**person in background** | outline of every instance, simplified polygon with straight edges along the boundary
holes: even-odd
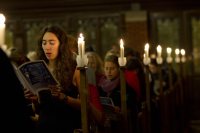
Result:
[[[95,76],[95,85],[99,85],[98,84],[100,80],[104,75],[103,62],[103,61],[99,55],[94,51],[90,51],[86,52],[86,54],[88,58],[88,62],[87,66],[92,69],[94,70]]]
[[[37,56],[35,51],[29,51],[26,56],[27,56],[27,59],[28,57],[30,61],[32,61],[36,60]]]
[[[140,56],[140,53],[136,51],[129,47],[125,47],[125,55],[127,59],[126,68],[128,70],[130,70],[134,72],[134,74],[135,72],[139,81],[140,95],[140,97],[139,95],[141,101],[145,101],[146,90],[145,75],[143,63]]]
[[[76,58],[78,51],[78,47],[77,40],[74,36],[70,35],[67,35],[68,39],[68,43],[71,51],[73,55],[74,60],[76,60]]]
[[[9,57],[12,62],[13,64],[14,62],[13,66],[14,65],[17,67],[21,65],[26,62],[30,61],[30,60],[26,55],[21,52],[16,48],[12,48],[11,50],[10,48],[10,52]]]
[[[1,120],[2,122],[0,126],[1,130],[5,132],[14,132],[12,131],[23,133],[21,132],[25,132],[34,133],[35,128],[33,122],[30,117],[27,106],[25,97],[24,96],[23,87],[20,82],[16,75],[15,71],[10,60],[4,51],[0,48],[0,82],[2,87],[1,92],[1,111]]]
[[[114,55],[109,55],[105,57],[104,62],[104,66],[105,78],[100,80],[99,85],[99,92],[101,97],[108,97],[112,99],[114,106],[114,110],[113,114],[119,114],[121,113],[120,109],[121,107],[121,103],[120,79],[120,70],[118,62],[118,56]],[[126,82],[126,95],[127,101],[126,101],[128,113],[129,125],[129,130],[135,132],[133,131],[137,131],[136,127],[137,123],[136,116],[137,118],[138,108],[137,98],[136,94],[135,89]],[[123,132],[120,128],[121,124],[120,121],[121,120],[117,121],[111,119],[111,126],[112,132],[116,132],[115,133],[119,132]],[[119,116],[116,117],[120,118]]]
[[[37,128],[39,133],[42,132],[47,132],[68,133],[72,133],[76,129],[80,129],[81,127],[80,99],[79,93],[80,85],[80,72],[76,67],[76,63],[73,56],[71,46],[73,45],[68,43],[77,41],[70,41],[69,37],[61,27],[54,25],[52,26],[48,26],[43,29],[41,36],[38,41],[38,46],[36,51],[38,59],[43,60],[46,62],[50,71],[57,80],[59,82],[59,86],[50,87],[51,92],[39,92],[39,99],[44,99],[44,102],[40,102],[39,115],[38,126]],[[89,115],[97,121],[101,121],[101,107],[100,102],[98,105],[98,95],[93,92],[88,93],[92,93],[89,97]],[[87,88],[92,88],[89,84]]]
[[[97,90],[97,93],[99,93],[97,89],[98,84],[101,78],[104,77],[103,68],[103,62],[99,55],[94,51],[91,49],[87,49],[86,53],[85,54],[87,55],[88,61],[86,72],[88,84],[90,84],[94,86],[94,89],[92,90]],[[98,132],[102,132],[104,130],[102,130],[104,125],[105,117],[105,112],[103,111],[102,113],[103,119],[99,125]],[[99,101],[101,105],[100,98],[99,100]]]
[[[159,96],[161,91],[161,86],[162,88],[164,93],[165,92],[169,89],[169,76],[166,70],[166,68],[165,70],[162,63],[159,67],[159,65],[154,57],[153,59],[152,57],[150,64],[149,63],[149,68],[151,76],[151,89],[152,93],[151,93],[153,97],[155,97]],[[161,82],[161,85],[160,84]]]
[[[119,44],[115,43],[117,44],[114,43],[110,49],[106,52],[105,57],[110,55],[114,55],[112,54],[119,56],[119,53],[120,49]]]

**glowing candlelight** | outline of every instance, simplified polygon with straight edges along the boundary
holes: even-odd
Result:
[[[0,13],[0,45],[2,45],[6,42],[4,42],[5,38],[5,16],[4,15]]]
[[[124,58],[124,43],[122,39],[120,39],[120,57]]]
[[[77,67],[83,67],[87,65],[88,63],[88,59],[86,54],[85,56],[85,43],[84,38],[82,33],[81,32],[78,38],[78,54],[76,58],[77,63]]]
[[[120,39],[120,57],[118,57],[118,62],[121,67],[124,67],[126,64],[126,57],[124,57],[124,43],[122,39]]]
[[[80,33],[78,40],[78,53],[82,58],[85,54],[85,43],[84,38],[82,33]]]
[[[180,52],[182,57],[181,56],[181,61],[184,63],[186,61],[185,54],[185,50],[183,49],[182,48]]]
[[[143,63],[146,65],[148,65],[150,63],[149,52],[149,44],[147,42],[144,47]]]
[[[145,52],[145,58],[148,58],[149,56],[149,44],[147,43],[146,42],[144,50]]]
[[[167,49],[167,63],[171,63],[172,62],[172,58],[171,55],[172,49],[169,47],[167,47],[166,51]]]
[[[170,47],[167,47],[167,53],[170,58],[172,50]]]
[[[180,51],[182,56],[185,56],[185,50],[184,49],[180,49],[182,50]]]
[[[158,57],[161,57],[162,49],[162,48],[159,44],[157,47],[157,51]]]
[[[162,64],[163,60],[161,56],[162,51],[162,47],[159,45],[157,47],[157,56],[156,60],[158,64]]]
[[[180,51],[179,49],[175,49],[175,54],[178,55],[179,55]]]

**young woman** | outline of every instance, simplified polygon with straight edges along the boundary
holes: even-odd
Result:
[[[60,84],[58,87],[50,87],[52,98],[47,93],[49,92],[39,92],[39,94],[44,101],[40,101],[39,109],[38,132],[50,132],[54,131],[58,133],[73,133],[74,129],[80,129],[81,127],[80,101],[79,96],[79,87],[80,81],[79,72],[76,68],[76,63],[73,56],[71,48],[72,44],[68,44],[71,42],[77,42],[75,41],[69,41],[68,35],[64,31],[63,29],[57,26],[47,26],[43,31],[41,36],[38,42],[38,47],[36,51],[37,53],[38,59],[44,60],[47,64],[49,69],[54,76]],[[98,94],[94,90],[91,92],[92,97],[89,97],[90,101],[89,102],[89,111],[91,111],[91,117],[92,115],[96,121],[101,121],[102,115],[100,102],[98,102]],[[88,89],[94,87],[89,85]]]
[[[109,55],[105,57],[104,62],[104,66],[105,78],[101,80],[99,84],[101,85],[97,88],[99,88],[100,96],[104,97],[108,97],[112,99],[114,106],[114,111],[119,113],[120,115],[121,111],[121,99],[120,80],[120,70],[118,62],[118,56],[114,55]],[[135,132],[137,131],[136,126],[137,123],[136,122],[135,124],[138,111],[137,104],[137,99],[136,92],[134,91],[135,89],[131,87],[127,82],[126,85],[126,94],[127,102],[126,100],[127,105],[128,115],[130,121],[129,122],[129,123],[131,126],[129,130],[134,129],[134,133]],[[119,132],[123,132],[120,127],[121,125],[120,121],[114,121],[111,121],[111,127],[113,131],[111,131],[117,133]]]

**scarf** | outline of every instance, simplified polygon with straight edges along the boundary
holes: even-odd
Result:
[[[109,93],[115,88],[119,85],[120,84],[118,84],[120,80],[118,79],[120,78],[117,78],[113,80],[109,80],[104,78],[104,79],[100,81],[100,85],[104,92]]]

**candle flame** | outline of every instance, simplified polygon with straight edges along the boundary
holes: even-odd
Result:
[[[185,55],[185,50],[183,49],[181,49],[180,53],[181,51],[181,55]]]
[[[120,47],[123,48],[124,44],[123,39],[120,39]]]
[[[172,50],[170,47],[167,47],[167,53],[170,54],[171,54]]]
[[[149,49],[149,44],[147,42],[145,46],[145,51],[148,51]]]
[[[180,51],[177,47],[177,49],[175,49],[175,53],[177,56],[180,52]]]
[[[157,48],[157,52],[159,52],[160,53],[162,49],[160,45],[158,45]]]

